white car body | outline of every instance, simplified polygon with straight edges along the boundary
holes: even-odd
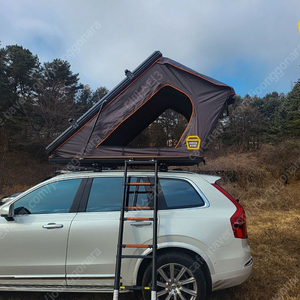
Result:
[[[14,290],[23,291],[59,291],[106,292],[113,289],[120,211],[80,212],[75,211],[64,213],[36,214],[26,214],[16,215],[13,219],[0,218],[0,237],[1,241],[0,260],[0,290],[10,291]],[[204,201],[204,205],[198,207],[158,210],[158,255],[163,251],[173,250],[186,253],[193,257],[194,262],[189,269],[203,268],[208,289],[213,291],[241,284],[250,276],[252,268],[252,259],[246,238],[235,238],[230,220],[237,207],[222,193],[212,185],[219,177],[198,174],[180,171],[159,172],[159,179],[171,179],[187,181],[196,191]],[[37,189],[41,188],[53,195],[56,191],[54,187],[57,182],[76,179],[106,178],[123,178],[123,171],[105,171],[101,172],[76,172],[57,176],[42,183],[22,193],[0,208],[2,215],[11,204],[17,205],[19,200]],[[139,220],[125,223],[124,234],[124,240],[134,243],[145,244],[151,244],[152,234],[152,224],[145,222],[144,226]],[[123,285],[139,285],[143,263],[143,259],[123,259],[121,273]],[[133,171],[128,174],[135,177],[154,176],[152,171]],[[126,254],[149,254],[151,249],[133,249],[126,249]],[[138,217],[151,217],[152,211],[138,211]],[[82,198],[87,191],[88,182],[82,191]],[[125,216],[132,216],[133,212],[126,212]]]

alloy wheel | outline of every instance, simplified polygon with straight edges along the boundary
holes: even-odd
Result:
[[[157,299],[163,300],[164,299],[168,300],[171,299],[195,300],[197,296],[197,283],[195,278],[192,272],[186,267],[180,264],[174,263],[169,263],[160,267],[157,271]]]

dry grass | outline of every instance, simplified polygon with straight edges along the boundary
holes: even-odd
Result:
[[[32,186],[28,185],[24,185],[18,184],[17,185],[9,186],[4,186],[2,189],[2,194],[0,194],[0,198],[4,196],[4,195],[8,195],[16,193],[22,192],[30,188]]]
[[[227,185],[231,191],[236,189],[246,191],[254,187],[259,188],[264,188],[269,184],[268,180],[271,176],[271,172],[262,164],[259,158],[251,153],[236,153],[223,156],[212,158],[208,157],[205,165],[201,164],[197,167],[189,167],[188,170],[195,172],[202,173],[206,173],[222,177],[222,184],[225,188]]]
[[[280,206],[272,206],[270,202],[262,205],[255,210],[251,210],[255,202],[255,198],[245,201],[241,201],[245,208],[249,208],[253,213],[248,214],[248,224],[249,242],[254,260],[254,264],[253,273],[249,281],[240,286],[223,291],[213,293],[210,300],[223,299],[240,299],[238,300],[258,299],[263,300],[300,299],[300,237],[299,233],[300,221],[299,204],[300,196],[300,184],[299,182],[283,188],[274,197],[274,201],[277,203],[289,201],[282,206],[289,206],[289,209],[280,210]],[[297,285],[290,280],[298,281]],[[285,197],[289,194],[289,198]]]
[[[47,162],[38,162],[32,158],[27,155],[20,153],[10,153],[0,158],[0,166],[1,170],[0,175],[0,195],[4,195],[21,191],[40,182],[49,176],[53,175],[53,166]]]
[[[249,242],[254,260],[253,273],[249,281],[240,286],[211,294],[210,300],[223,299],[237,299],[241,300],[256,299],[265,300],[300,299],[300,183],[299,179],[300,167],[294,169],[292,174],[288,176],[286,181],[280,180],[280,176],[296,162],[300,163],[299,141],[292,141],[285,145],[281,145],[277,148],[269,145],[264,146],[259,153],[237,153],[208,159],[207,165],[191,168],[192,171],[203,172],[212,171],[216,174],[221,171],[221,185],[231,193],[234,197],[239,198],[241,203],[246,209],[249,238]]]

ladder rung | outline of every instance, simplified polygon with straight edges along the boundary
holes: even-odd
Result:
[[[147,206],[130,206],[128,207],[127,208],[127,209],[132,210],[150,210],[151,208]]]
[[[137,244],[124,244],[123,243],[122,248],[153,248],[153,245]]]
[[[128,217],[123,219],[126,221],[152,221],[155,219],[148,217]]]
[[[151,259],[154,257],[151,255],[123,255],[120,257],[125,258],[147,258]]]
[[[131,183],[126,183],[126,186],[153,186],[154,184],[149,183],[151,182],[129,182]]]
[[[134,286],[120,286],[120,289],[123,290],[150,290],[150,287]]]

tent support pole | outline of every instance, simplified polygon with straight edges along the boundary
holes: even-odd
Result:
[[[103,105],[103,101],[102,103],[99,110],[98,115],[96,119],[92,129],[91,130],[89,137],[82,153],[82,155],[83,157],[86,151],[86,149],[89,143],[91,138],[96,125],[98,121],[99,117],[100,116]]]

